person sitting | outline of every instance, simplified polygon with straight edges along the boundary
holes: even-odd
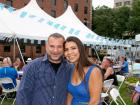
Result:
[[[121,56],[119,57],[120,61],[121,69],[120,74],[124,75],[129,72],[128,65],[128,63],[125,57],[126,56]]]
[[[101,67],[103,71],[104,76],[104,80],[113,79],[114,79],[113,85],[118,86],[118,82],[117,79],[116,74],[112,67],[112,61],[108,58],[104,57],[104,58],[101,64]]]
[[[113,84],[114,86],[118,86],[118,83],[115,71],[113,69],[112,64],[112,60],[106,57],[104,57],[100,67],[101,67],[104,77],[104,80],[114,79]],[[106,97],[105,102],[108,103],[109,101],[109,97]],[[105,92],[108,90],[104,87],[103,86],[103,91]],[[104,101],[102,104],[105,105]]]
[[[14,62],[13,65],[13,66],[16,70],[20,71],[24,65],[24,64],[21,58],[17,57]]]
[[[140,105],[140,84],[138,84],[135,88],[134,92],[132,93],[132,97],[131,98],[133,103],[137,103],[137,105]]]
[[[14,84],[14,87],[13,84],[2,84],[5,88],[9,89],[14,88],[15,85],[16,87],[16,78],[18,77],[18,73],[17,72],[12,66],[12,62],[10,58],[11,57],[7,57],[3,59],[3,63],[1,68],[0,69],[0,78],[3,78],[8,77],[12,79]]]
[[[0,55],[0,69],[2,66],[3,56],[2,58]]]
[[[32,61],[32,58],[27,58],[26,64],[27,62],[27,64]]]

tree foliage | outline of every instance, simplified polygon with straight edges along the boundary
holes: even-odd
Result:
[[[126,6],[114,9],[109,8],[105,6],[99,7],[94,10],[93,11],[93,24],[92,28],[94,32],[95,32],[99,35],[107,37],[120,38],[126,39],[127,38],[134,38],[135,35],[139,33],[140,33],[140,4],[140,0],[134,0],[132,7],[128,7]]]
[[[128,18],[129,20],[130,14],[131,12],[129,7],[121,7],[119,8],[114,10],[114,26],[113,27],[114,31],[114,35],[117,35],[118,38],[123,38],[125,36],[127,35],[124,35],[128,33],[127,28]]]
[[[113,25],[113,14],[111,9],[105,6],[100,7],[102,8],[97,8],[97,10],[93,11],[93,19],[92,19],[94,24],[93,24],[92,28],[93,26],[94,31],[100,35],[105,36],[107,37],[111,35],[113,31],[112,27]]]
[[[127,27],[129,31],[131,34],[132,35],[134,36],[135,35],[140,33],[140,0],[134,0],[133,4],[132,5],[132,10],[130,18],[129,16],[129,21],[127,25]]]

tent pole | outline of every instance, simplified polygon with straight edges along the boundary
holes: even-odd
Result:
[[[94,51],[95,49],[95,53],[97,56],[97,60],[98,58],[99,62],[101,62],[100,58],[95,48],[93,46]]]
[[[20,48],[19,44],[17,40],[17,38],[15,39],[20,53],[22,60],[25,66],[25,62]]]
[[[13,48],[13,62],[15,59],[15,35],[14,37]]]

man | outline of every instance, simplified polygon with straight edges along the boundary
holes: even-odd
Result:
[[[113,85],[118,86],[118,83],[117,78],[115,72],[112,67],[112,60],[110,58],[104,57],[100,67],[101,67],[102,71],[103,71],[104,79],[105,80],[114,79],[113,84]],[[107,104],[106,103],[110,103],[109,102],[109,98],[107,97],[106,96],[105,102],[106,102],[105,104],[104,102],[101,104],[105,105]],[[106,87],[103,87],[103,91],[106,91],[107,90]]]
[[[104,80],[113,79],[114,79],[113,85],[116,85],[117,87],[118,83],[115,71],[113,69],[112,64],[112,60],[106,57],[105,57],[102,62],[101,65],[101,67],[103,71],[104,76]]]
[[[25,72],[21,81],[21,83],[19,89],[17,93],[16,101],[16,105],[64,105],[66,104],[66,100],[67,88],[66,90],[68,79],[69,81],[69,76],[71,68],[71,66],[63,57],[63,49],[64,37],[61,35],[56,33],[51,35],[50,35],[46,44],[46,53],[47,53],[44,57],[38,58],[29,63],[27,66],[23,68]]]

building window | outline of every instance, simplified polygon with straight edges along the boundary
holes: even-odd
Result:
[[[84,14],[87,14],[88,12],[88,7],[84,7]]]
[[[85,26],[86,25],[87,27],[88,24],[86,23],[88,23],[86,18],[85,17],[83,22]]]
[[[77,12],[78,12],[78,3],[75,3],[74,6],[74,11]]]
[[[36,53],[41,53],[41,45],[37,45],[36,48]]]
[[[88,0],[85,0],[85,3],[88,3]]]
[[[56,0],[51,0],[51,3],[54,5],[56,5]]]
[[[38,40],[34,40],[34,44],[37,45],[38,44]]]
[[[130,1],[126,1],[125,0],[124,5],[130,5]]]
[[[5,45],[4,48],[4,52],[10,52],[10,45]]]
[[[43,3],[43,0],[36,0],[39,6],[42,7]]]
[[[122,6],[122,2],[118,2],[117,4],[116,2],[116,7]]]
[[[21,44],[24,43],[24,39],[20,39],[20,42]]]
[[[25,45],[20,45],[21,52],[24,53],[25,53]]]
[[[12,6],[13,2],[12,0],[5,0],[5,2],[4,3],[8,6]]]
[[[56,17],[56,11],[55,10],[51,10],[51,16]]]
[[[29,0],[24,0],[24,3],[27,4],[28,4]]]
[[[66,10],[68,5],[68,1],[66,0],[64,0],[64,9]]]
[[[27,39],[27,43],[30,44],[31,42],[31,40],[29,39]]]
[[[45,45],[46,42],[43,40],[41,40],[41,45]]]

